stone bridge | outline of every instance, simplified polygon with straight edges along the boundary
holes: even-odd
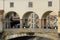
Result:
[[[28,36],[35,36],[40,37],[49,38],[53,40],[58,40],[58,36],[57,31],[56,29],[37,29],[39,28],[34,29],[30,28],[30,29],[25,28],[27,29],[5,29],[2,37],[2,40],[7,40],[19,37]]]

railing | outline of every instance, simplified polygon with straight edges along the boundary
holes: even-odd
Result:
[[[35,28],[17,28],[13,29],[4,29],[4,33],[5,32],[11,33],[9,32],[14,33],[25,33],[29,32],[40,33],[57,33],[57,29],[47,29]]]

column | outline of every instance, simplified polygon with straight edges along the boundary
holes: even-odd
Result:
[[[23,28],[23,22],[21,18],[20,21],[20,28]]]

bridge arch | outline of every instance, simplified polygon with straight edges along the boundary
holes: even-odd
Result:
[[[8,12],[5,16],[4,21],[4,28],[20,28],[20,18],[18,14],[14,11],[12,11]]]
[[[26,35],[26,34],[21,34],[21,35],[19,34],[14,35],[14,36],[13,35],[8,36],[4,39],[9,40],[9,39],[19,38],[19,37],[37,37],[38,38],[42,37],[43,38],[51,39],[51,40],[57,40],[57,37],[54,36],[53,38],[53,35],[48,35],[48,34],[36,34],[36,35],[32,35],[32,36],[29,35]],[[13,37],[12,36],[13,36]]]
[[[47,29],[45,28],[53,29],[57,29],[57,13],[56,13],[52,11],[49,11],[45,12],[42,16],[41,20],[43,21],[41,21],[42,27],[43,28]]]
[[[35,12],[31,11],[27,12],[23,15],[23,28],[26,28],[24,27],[29,28],[36,28],[37,27],[38,29],[38,25],[39,17]]]

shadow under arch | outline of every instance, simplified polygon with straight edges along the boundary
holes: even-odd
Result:
[[[55,12],[52,11],[47,11],[47,12],[45,12],[42,16],[42,18],[41,18],[42,21],[41,20],[42,28],[46,29],[44,28],[55,29],[55,27],[57,28],[57,26],[55,26],[57,24],[57,16],[55,16],[56,15]],[[53,24],[55,27],[53,27]],[[54,22],[56,22],[54,23]]]
[[[11,39],[7,39],[10,40],[55,40],[51,38],[42,37],[36,36],[22,36],[20,37],[13,38]]]
[[[39,39],[44,40],[44,39],[47,40],[57,40],[58,39],[58,35],[50,34],[51,35],[47,34],[38,34],[38,33],[33,35],[29,35],[25,33],[21,33],[23,34],[18,34],[8,35],[4,38],[7,40],[23,40],[21,39],[25,40],[26,37],[26,40],[33,38],[33,39],[37,38],[39,40]],[[53,37],[53,35],[54,35],[54,36]]]
[[[42,15],[42,19],[46,19],[47,16],[52,12],[54,11],[48,11],[46,12]]]
[[[33,11],[29,11],[27,12],[23,15],[23,28],[25,28],[25,27],[28,28],[34,26],[35,24],[34,24],[35,21],[34,20],[38,21],[39,17],[37,14],[34,12]],[[35,18],[33,19],[33,18]],[[24,27],[24,26],[26,26]],[[36,19],[37,19],[37,20]]]
[[[19,16],[17,12],[13,11],[10,11],[5,14],[5,18],[10,15],[13,14],[13,13],[18,15]]]
[[[20,19],[19,15],[15,12],[13,11],[8,12],[5,16],[5,22],[4,25],[5,23],[5,28],[20,28]]]

